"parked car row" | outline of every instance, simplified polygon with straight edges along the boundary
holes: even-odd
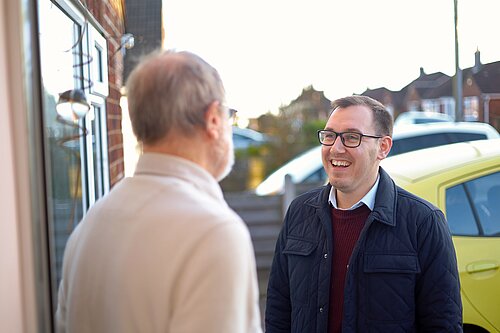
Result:
[[[388,172],[398,185],[438,206],[446,215],[457,255],[462,293],[464,332],[484,332],[476,328],[481,328],[489,332],[500,332],[500,139],[496,139],[454,144],[409,152],[388,158],[382,161],[381,166]]]
[[[500,135],[491,125],[483,123],[461,122],[433,122],[431,123],[402,125],[394,127],[393,140],[393,146],[389,156],[393,156],[407,152],[446,144],[476,140],[500,138]],[[321,157],[321,146],[319,145],[303,153],[290,161],[275,171],[256,187],[256,194],[261,195],[269,195],[282,193],[284,188],[284,178],[288,173],[294,183],[303,183],[327,181],[327,176],[323,169]]]

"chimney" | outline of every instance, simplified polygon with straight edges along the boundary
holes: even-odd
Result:
[[[475,63],[473,69],[473,73],[478,73],[481,67],[480,52],[478,48],[475,53]]]
[[[427,74],[424,72],[424,68],[422,67],[420,67],[420,76],[423,76]]]

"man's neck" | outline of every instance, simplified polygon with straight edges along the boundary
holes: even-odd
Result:
[[[148,145],[146,144],[143,145],[143,153],[152,153],[165,154],[183,158],[197,164],[213,175],[213,174],[209,160],[208,152],[203,142],[194,143],[187,139],[178,136],[178,137],[167,139],[163,139],[153,144]]]
[[[335,189],[335,195],[337,207],[340,209],[348,209],[352,207],[361,200],[368,194],[375,184],[378,178],[378,172],[372,182],[370,182],[368,187],[366,187],[361,190],[350,192],[343,192]]]

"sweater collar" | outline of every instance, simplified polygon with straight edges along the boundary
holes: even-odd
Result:
[[[137,176],[146,175],[160,177],[175,177],[189,183],[203,192],[208,194],[216,199],[224,201],[223,194],[221,189],[214,177],[199,165],[186,159],[171,155],[156,153],[144,153],[139,158],[134,175],[134,177]]]

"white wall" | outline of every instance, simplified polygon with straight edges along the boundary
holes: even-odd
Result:
[[[36,307],[34,281],[32,247],[32,238],[30,212],[29,173],[27,139],[27,126],[23,90],[22,41],[20,1],[0,0],[0,159],[0,318],[0,332],[36,332]]]
[[[7,78],[6,74],[8,66],[6,56],[7,44],[6,39],[5,12],[3,0],[0,0],[0,46],[0,111],[0,155],[3,161],[0,165],[0,254],[0,268],[2,272],[0,276],[0,318],[0,332],[23,332],[22,319],[20,274],[19,239],[16,221],[18,217],[16,213],[15,191],[14,176],[14,160],[10,109]]]

